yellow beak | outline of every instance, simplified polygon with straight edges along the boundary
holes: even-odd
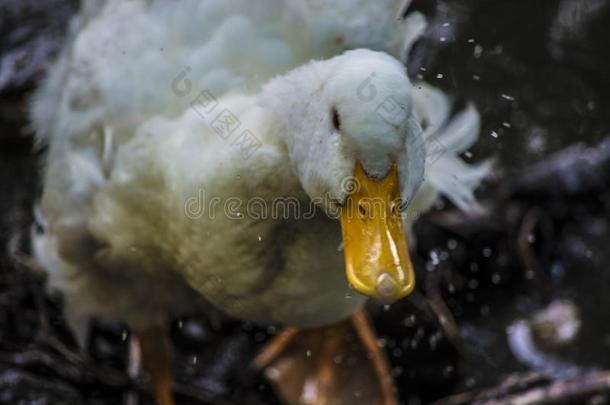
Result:
[[[356,183],[341,212],[341,219],[347,279],[358,292],[385,303],[391,303],[409,294],[413,289],[415,283],[413,269],[405,236],[399,208],[400,194],[397,169],[395,163],[386,177],[380,180],[373,179],[368,176],[360,163],[357,162],[354,175]]]

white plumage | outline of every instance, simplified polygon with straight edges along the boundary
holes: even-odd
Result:
[[[258,322],[313,326],[344,319],[363,305],[365,298],[351,292],[345,279],[339,222],[324,215],[346,196],[341,182],[350,175],[357,158],[371,175],[387,173],[391,158],[398,162],[403,194],[414,213],[427,209],[440,191],[463,209],[473,202],[472,191],[487,171],[487,166],[470,167],[456,156],[476,142],[480,118],[472,106],[450,120],[448,96],[422,83],[411,86],[400,60],[425,25],[422,16],[413,13],[406,20],[398,19],[399,1],[330,0],[180,1],[86,1],[61,55],[34,100],[32,116],[41,139],[50,145],[41,207],[48,226],[34,241],[37,258],[50,273],[51,286],[64,292],[68,314],[75,325],[92,314],[118,319],[139,327],[211,305],[231,315]],[[313,200],[320,208],[312,218],[254,218],[244,207],[232,218],[221,211],[228,198],[264,202],[271,208],[278,197],[295,199],[303,213]],[[232,134],[215,119],[226,112],[240,123]],[[221,201],[212,216],[208,205],[214,197]]]

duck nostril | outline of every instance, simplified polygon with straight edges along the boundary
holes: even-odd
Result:
[[[360,215],[362,218],[366,218],[368,215],[368,210],[361,201],[359,204],[358,202],[358,211]]]
[[[392,202],[391,205],[391,212],[393,216],[400,216],[406,209],[406,205],[407,207],[406,201],[402,199],[398,199],[398,200]]]

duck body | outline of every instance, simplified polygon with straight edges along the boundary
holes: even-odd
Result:
[[[50,146],[40,207],[46,226],[34,239],[35,255],[49,273],[51,287],[63,293],[69,318],[74,325],[93,315],[125,321],[136,328],[199,310],[220,311],[245,320],[310,327],[329,324],[345,318],[362,307],[366,298],[354,293],[345,280],[340,223],[319,206],[326,202],[312,203],[312,191],[303,185],[300,169],[293,164],[295,154],[314,154],[324,163],[324,150],[314,148],[297,150],[285,140],[296,120],[289,100],[316,96],[319,84],[344,60],[363,56],[394,67],[399,62],[390,56],[369,50],[341,52],[359,46],[396,54],[404,49],[405,26],[397,29],[390,10],[398,5],[388,0],[373,8],[361,2],[217,1],[197,2],[127,1],[85,2],[64,51],[35,98],[32,115],[39,135]],[[456,154],[475,141],[479,118],[471,110],[452,126],[467,139],[451,145],[443,167],[454,169]],[[448,112],[435,112],[446,100],[423,88],[420,118],[428,114],[429,134],[446,120]],[[409,209],[422,210],[435,198],[439,174],[432,171]],[[486,169],[461,167],[467,179],[466,194],[472,190]],[[387,23],[387,28],[368,28],[364,16],[374,8],[373,19]],[[331,116],[302,131],[316,131],[316,125],[330,126]],[[337,23],[334,13],[356,10]],[[311,60],[327,58],[306,68],[297,68]],[[329,163],[330,170],[342,171]]]

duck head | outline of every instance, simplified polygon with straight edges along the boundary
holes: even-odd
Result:
[[[425,155],[421,130],[412,113],[411,85],[403,64],[388,54],[366,50],[352,50],[329,60],[313,62],[271,82],[265,92],[271,96],[275,115],[280,124],[277,129],[278,136],[284,139],[292,164],[305,192],[331,216],[337,217],[341,221],[347,280],[359,292],[385,303],[392,302],[409,294],[414,286],[414,275],[403,225],[405,210],[423,180]]]

